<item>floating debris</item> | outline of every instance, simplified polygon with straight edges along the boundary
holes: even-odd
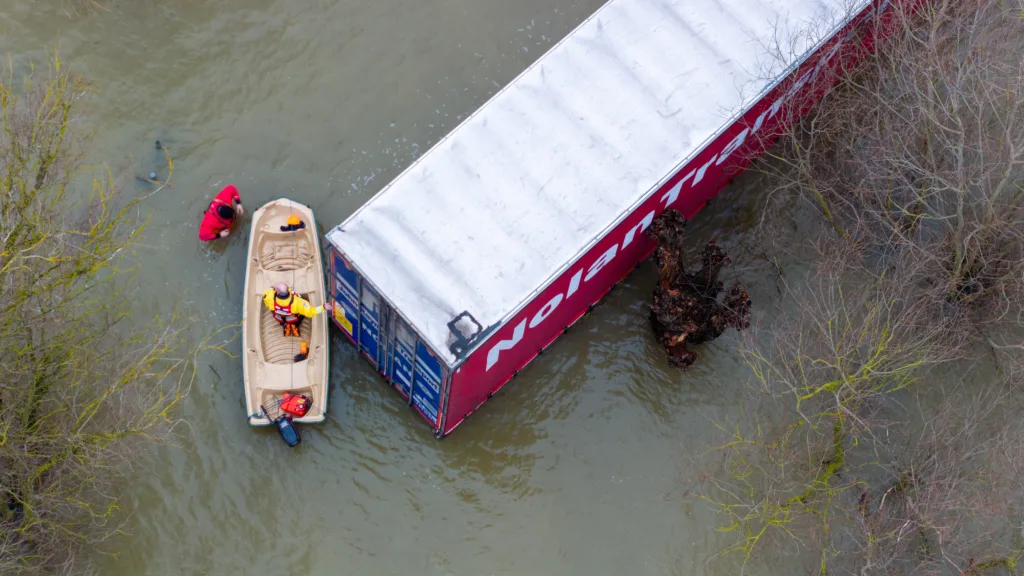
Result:
[[[651,321],[656,336],[668,354],[670,364],[683,369],[693,364],[697,357],[697,353],[687,349],[687,344],[696,344],[716,339],[730,326],[740,331],[749,327],[751,301],[745,288],[738,282],[734,283],[720,303],[719,298],[725,290],[723,284],[718,278],[723,267],[731,263],[728,255],[713,240],[706,245],[701,254],[701,268],[695,273],[686,273],[682,260],[684,238],[685,218],[676,210],[668,210],[652,223],[649,232],[659,243],[654,255],[659,272],[658,283],[654,290],[651,311]]]

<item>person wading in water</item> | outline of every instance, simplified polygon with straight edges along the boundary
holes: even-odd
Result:
[[[244,209],[237,188],[232,185],[228,185],[215,197],[206,210],[198,234],[200,240],[205,242],[227,237],[236,217],[243,215]]]
[[[304,317],[314,317],[324,311],[332,311],[333,307],[329,302],[321,306],[313,306],[290,289],[285,283],[281,282],[264,292],[263,299],[265,306],[272,311],[274,317],[283,327],[285,336],[292,335],[299,338],[299,327]]]

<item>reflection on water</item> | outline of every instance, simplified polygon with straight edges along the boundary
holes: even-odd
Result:
[[[655,270],[647,263],[611,293],[606,301],[444,441],[439,441],[336,333],[332,340],[331,406],[327,424],[305,429],[302,447],[289,451],[271,429],[252,430],[245,424],[239,361],[210,355],[188,402],[185,416],[192,426],[179,446],[162,446],[128,489],[131,535],[112,544],[116,557],[99,557],[103,574],[394,574],[706,573],[713,518],[685,498],[685,487],[695,474],[688,457],[712,439],[709,421],[734,409],[735,391],[743,374],[729,336],[701,348],[699,364],[684,376],[669,367],[649,330],[646,305]],[[97,158],[139,174],[163,169],[152,143],[161,139],[175,155],[175,186],[146,201],[151,214],[136,305],[166,312],[182,306],[200,315],[197,334],[239,321],[246,235],[207,247],[196,240],[196,226],[210,196],[226,183],[237,184],[249,209],[283,194],[310,204],[327,227],[340,221],[598,6],[603,0],[170,0],[159,2],[100,0],[108,10],[86,16],[67,16],[67,0],[41,0],[0,6],[0,46],[21,66],[59,41],[61,54],[98,90],[85,109]],[[750,210],[739,187],[712,204],[693,226],[694,243],[716,236],[727,246],[741,238]],[[756,300],[756,281],[744,278]]]

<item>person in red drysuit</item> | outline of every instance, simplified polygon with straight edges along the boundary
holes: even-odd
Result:
[[[205,211],[200,227],[198,236],[201,241],[210,241],[228,236],[230,229],[236,218],[244,213],[244,208],[241,202],[239,194],[235,186],[227,185],[213,200]]]

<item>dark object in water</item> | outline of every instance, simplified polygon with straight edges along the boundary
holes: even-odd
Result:
[[[297,428],[292,421],[290,417],[283,415],[274,420],[274,424],[278,431],[281,437],[289,447],[294,447],[301,443],[301,436]]]
[[[156,140],[155,143],[155,149],[158,150],[162,150],[163,148],[162,144],[160,140]]]
[[[713,240],[707,244],[701,253],[702,267],[694,274],[687,273],[682,263],[684,219],[679,212],[669,209],[653,222],[649,232],[659,243],[654,255],[659,272],[658,283],[654,290],[651,312],[651,322],[656,336],[668,354],[670,363],[682,369],[693,364],[698,354],[687,349],[687,343],[697,344],[718,338],[729,326],[741,331],[749,326],[751,301],[745,288],[738,282],[734,283],[722,301],[717,300],[725,288],[718,277],[723,267],[731,262],[728,256]]]

